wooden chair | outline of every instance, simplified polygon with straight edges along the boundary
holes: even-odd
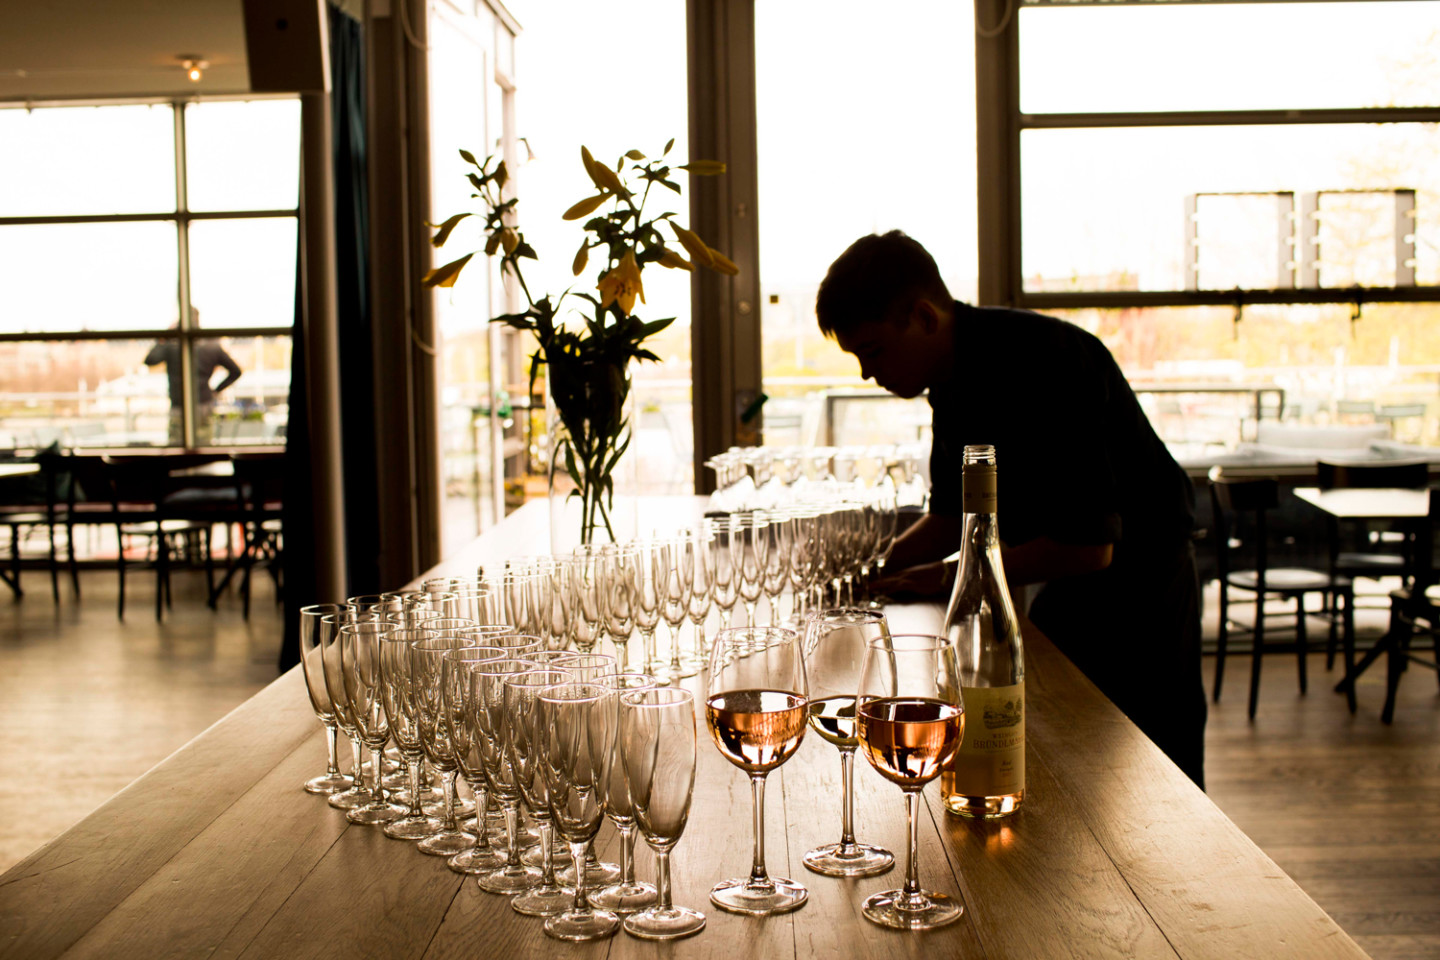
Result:
[[[1342,613],[1344,653],[1347,672],[1354,662],[1353,593],[1349,580],[1333,578],[1323,571],[1304,568],[1269,566],[1267,513],[1279,506],[1279,483],[1273,478],[1245,479],[1226,477],[1219,466],[1210,469],[1209,481],[1215,527],[1219,586],[1219,627],[1213,700],[1219,702],[1228,642],[1232,627],[1253,637],[1253,646],[1248,713],[1251,720],[1255,716],[1266,633],[1266,601],[1293,601],[1299,687],[1302,694],[1307,691],[1307,616],[1328,618],[1324,610],[1312,613],[1305,609],[1305,595],[1318,594],[1328,602],[1343,603]],[[1254,604],[1254,619],[1250,628],[1230,618],[1231,594],[1235,589],[1254,596],[1254,600],[1234,601]],[[1237,569],[1237,558],[1244,556],[1254,566]],[[1355,711],[1353,687],[1346,693],[1350,709]]]
[[[1387,677],[1385,702],[1382,711],[1382,721],[1387,724],[1392,722],[1400,679],[1410,664],[1415,663],[1436,671],[1440,676],[1439,658],[1425,659],[1416,656],[1410,651],[1416,636],[1429,636],[1433,650],[1440,633],[1440,593],[1433,558],[1433,534],[1436,524],[1440,522],[1440,490],[1431,489],[1428,519],[1417,534],[1416,551],[1417,559],[1415,577],[1411,584],[1390,593],[1391,611],[1389,629],[1379,643],[1387,652]]]
[[[248,620],[250,603],[250,586],[253,567],[258,563],[264,564],[274,583],[278,598],[283,589],[283,530],[282,521],[285,465],[283,457],[267,454],[234,454],[232,458],[238,496],[242,505],[243,524],[246,540],[240,560],[244,570],[241,586],[243,616]]]

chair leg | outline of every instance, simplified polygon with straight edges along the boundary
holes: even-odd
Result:
[[[1264,640],[1264,595],[1257,595],[1256,610],[1254,622],[1252,662],[1251,669],[1251,682],[1249,695],[1248,712],[1249,719],[1253,721],[1257,708]]]
[[[123,622],[125,603],[126,566],[124,535],[117,532],[117,541],[119,545],[118,553],[119,597],[118,601],[119,619]]]
[[[14,597],[18,598],[23,597],[23,590],[20,584],[20,575],[21,574],[19,524],[10,524],[11,534],[11,565]]]
[[[1354,596],[1353,589],[1337,595],[1336,602],[1343,600],[1344,605],[1342,637],[1344,665],[1346,677],[1352,676],[1354,668]],[[1346,685],[1347,706],[1352,715],[1357,711],[1355,685],[1352,681]]]
[[[1338,626],[1338,621],[1341,615],[1338,604],[1338,596],[1333,590],[1328,590],[1323,594],[1324,608],[1329,618],[1326,645],[1326,664],[1325,668],[1327,673],[1333,669],[1339,631]]]
[[[202,538],[206,579],[207,603],[212,609],[217,609],[214,587],[214,571],[212,535],[212,527],[207,526],[196,534]]]
[[[1218,703],[1221,695],[1228,638],[1228,595],[1227,586],[1223,578],[1218,581],[1219,587],[1219,596],[1218,600],[1219,616],[1216,657],[1215,679],[1213,687],[1212,701]]]
[[[1302,695],[1306,694],[1308,684],[1307,669],[1308,641],[1306,623],[1305,596],[1303,593],[1297,596],[1297,616],[1296,639],[1298,666],[1299,688]]]
[[[73,524],[67,524],[67,558],[72,585],[77,601],[80,597],[80,580],[78,574],[78,565],[75,550],[74,540],[75,528]]]
[[[49,549],[49,564],[53,599],[58,604],[60,599],[59,586],[59,568],[55,537],[55,524],[51,521],[48,525]]]
[[[1400,617],[1392,617],[1392,623],[1395,627],[1388,636],[1386,696],[1381,718],[1384,723],[1389,724],[1393,722],[1396,696],[1401,676],[1408,658],[1408,648],[1413,632],[1412,626],[1407,622],[1396,622]]]

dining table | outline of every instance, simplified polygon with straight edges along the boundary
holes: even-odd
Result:
[[[898,854],[891,874],[838,880],[807,872],[801,861],[807,849],[838,839],[842,815],[839,752],[811,734],[792,758],[768,777],[764,821],[769,872],[803,882],[810,896],[799,910],[762,919],[721,912],[707,898],[715,882],[750,871],[752,829],[750,781],[711,745],[700,713],[698,766],[689,821],[672,857],[675,902],[705,912],[707,927],[691,938],[656,945],[625,935],[577,945],[550,940],[541,925],[409,843],[353,823],[300,785],[325,767],[325,739],[296,666],[87,817],[0,876],[0,958],[338,958],[719,958],[899,957],[992,958],[1361,958],[1366,954],[1029,621],[1023,623],[1027,695],[1026,798],[1016,814],[995,820],[961,819],[943,810],[938,779],[922,793],[918,854],[920,883],[963,902],[960,921],[926,932],[900,932],[871,925],[860,913],[866,896],[901,884],[907,840],[902,792],[861,763],[855,774],[856,829],[862,841],[883,845]],[[464,574],[511,556],[549,553],[548,506],[530,502],[422,577]],[[645,528],[698,520],[706,501],[688,497],[645,500]],[[934,604],[891,604],[886,610],[892,632],[936,631],[942,615]],[[618,837],[606,824],[595,843],[601,858],[615,860]],[[653,860],[641,842],[640,875],[653,878]],[[682,683],[703,694],[704,673]]]

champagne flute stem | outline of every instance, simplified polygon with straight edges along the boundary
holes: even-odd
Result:
[[[678,672],[681,668],[680,653],[680,636],[685,620],[681,619],[679,622],[670,624],[671,642],[671,657],[670,666]]]
[[[643,655],[643,661],[642,665],[645,670],[649,671],[649,665],[655,661],[656,657],[655,630],[653,627],[648,630],[642,629]]]
[[[669,912],[672,908],[672,895],[670,865],[670,850],[668,846],[661,849],[656,849],[656,877],[657,897],[656,910],[660,912]]]
[[[542,886],[550,887],[555,884],[553,843],[552,836],[553,828],[550,819],[538,819],[537,824],[542,850]]]
[[[326,776],[333,779],[340,775],[338,764],[338,727],[333,721],[325,724],[327,743],[327,767]]]
[[[489,836],[488,815],[490,807],[490,798],[489,793],[483,785],[470,784],[475,798],[476,839],[476,847],[483,850],[489,846]]]
[[[633,851],[635,836],[635,828],[633,822],[619,826],[621,837],[620,852],[620,883],[629,885],[635,883]]]
[[[621,638],[615,638],[613,642],[616,650],[617,664],[617,672],[622,673],[628,672],[628,658],[627,654],[628,636]]]
[[[569,844],[576,876],[575,881],[575,894],[573,904],[573,912],[586,914],[590,913],[586,884],[587,867],[586,862],[586,842],[573,842]]]
[[[363,785],[363,764],[362,743],[358,738],[347,735],[350,741],[352,756],[352,768],[351,775],[353,784],[357,787]]]
[[[753,852],[753,862],[750,880],[751,885],[769,885],[770,882],[766,871],[764,851],[764,796],[765,778],[763,774],[751,776],[753,804],[753,831],[754,835]]]
[[[383,745],[378,749],[372,744],[370,748],[371,756],[371,792],[373,801],[376,805],[385,803],[383,788]]]
[[[407,816],[413,818],[421,818],[425,816],[421,800],[420,784],[421,760],[417,758],[413,759],[406,757],[410,795],[410,804]]]
[[[444,794],[445,814],[444,831],[453,833],[457,827],[455,815],[455,784],[456,770],[442,772],[442,779]]]
[[[508,848],[507,867],[512,869],[521,866],[520,853],[519,824],[519,811],[518,802],[502,802],[507,832],[507,844]]]
[[[920,798],[918,790],[905,790],[905,795],[908,825],[908,850],[906,876],[904,883],[902,900],[910,905],[922,899],[918,877],[918,809]]]
[[[747,627],[753,627],[757,626],[756,621],[756,611],[758,603],[758,597],[755,601],[747,600],[745,602],[747,617]]]
[[[854,749],[843,749],[840,751],[842,768],[842,836],[840,842],[840,854],[853,852],[855,841],[853,829],[853,771]]]

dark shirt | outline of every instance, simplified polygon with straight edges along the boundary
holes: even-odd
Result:
[[[213,406],[217,389],[222,390],[234,383],[241,375],[241,368],[218,343],[197,343],[194,349],[193,373],[195,403],[200,407]],[[155,344],[144,359],[146,366],[165,364],[169,382],[169,394],[173,405],[181,404],[183,395],[180,345],[175,341],[166,341]],[[216,389],[212,389],[210,382],[215,370],[223,367],[227,372],[227,376]]]

